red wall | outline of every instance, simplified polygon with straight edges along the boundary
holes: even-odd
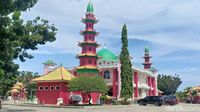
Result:
[[[80,59],[80,66],[87,65],[92,66],[96,66],[97,64],[96,60],[98,59],[94,58],[83,57],[81,58]],[[89,64],[89,60],[91,60],[91,64]],[[84,59],[84,64],[83,62]]]
[[[68,99],[69,93],[67,91],[67,86],[66,88],[67,82],[40,82],[42,83],[37,83],[37,97],[39,101],[40,104],[55,104],[57,103],[57,99],[59,98],[63,98],[64,102],[64,104],[68,104]],[[59,90],[55,90],[55,86],[59,86],[60,88]],[[43,90],[39,90],[39,86],[43,86]],[[50,86],[54,86],[54,90],[50,90]],[[48,90],[44,90],[45,85],[46,86],[48,86]]]

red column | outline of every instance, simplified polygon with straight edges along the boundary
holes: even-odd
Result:
[[[151,92],[151,77],[148,77],[148,86],[150,87],[148,91],[148,95],[151,96],[152,95]]]
[[[113,69],[113,97],[117,97],[117,88],[116,84],[117,80],[116,79],[117,73],[117,69]]]
[[[134,72],[134,83],[136,86],[134,89],[134,98],[138,98],[138,73],[136,72]]]
[[[155,95],[156,95],[156,88],[157,90],[156,85],[155,78],[152,78],[152,87],[155,89],[152,90],[152,94]]]

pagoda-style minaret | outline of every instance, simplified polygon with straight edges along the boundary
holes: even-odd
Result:
[[[91,1],[90,1],[87,7],[86,13],[86,17],[82,19],[82,21],[86,26],[85,25],[85,30],[80,33],[84,37],[84,41],[83,42],[79,42],[78,46],[82,48],[82,49],[81,53],[77,55],[77,57],[80,61],[80,65],[76,69],[78,75],[94,75],[99,74],[99,69],[97,67],[97,61],[98,57],[96,53],[96,48],[100,46],[99,45],[95,40],[95,38],[99,33],[94,30],[94,24],[95,24],[99,21],[97,20],[96,20],[93,9],[93,5],[92,5]]]
[[[145,69],[150,69],[152,64],[150,61],[151,56],[149,54],[149,49],[147,48],[145,48],[145,54],[143,58],[144,58],[144,64],[143,62],[144,68]]]
[[[41,64],[45,65],[44,66],[44,74],[46,74],[52,71],[55,67],[55,65],[58,65],[50,59],[48,59],[48,60]]]

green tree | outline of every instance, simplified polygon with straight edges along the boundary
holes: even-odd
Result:
[[[96,76],[82,76],[75,78],[70,81],[68,86],[70,91],[82,91],[80,92],[87,94],[85,95],[89,96],[89,104],[91,99],[90,93],[93,92],[98,92],[104,94],[107,92],[107,87],[105,82],[104,79],[100,78],[102,77]]]
[[[120,56],[121,68],[121,97],[124,99],[125,103],[127,99],[132,98],[133,90],[133,83],[132,83],[133,81],[132,68],[131,69],[132,65],[130,59],[128,48],[128,43],[127,32],[127,28],[125,24],[122,29],[121,41],[122,45]]]
[[[10,88],[16,81],[19,66],[12,61],[19,58],[23,62],[27,59],[33,58],[33,56],[26,51],[29,50],[37,50],[37,46],[39,45],[43,45],[47,42],[51,42],[55,41],[55,37],[57,29],[53,25],[49,25],[49,21],[39,18],[41,17],[37,17],[33,20],[26,21],[26,22],[20,18],[21,16],[21,12],[26,11],[34,6],[38,0],[0,0],[0,95],[5,95],[6,93]]]
[[[186,99],[187,99],[187,95],[186,92],[182,91],[178,91],[180,92],[176,92],[175,94],[177,98],[181,101],[182,101]]]
[[[179,75],[174,74],[176,75],[174,76],[169,75],[165,75],[161,74],[163,75],[158,75],[158,80],[157,78],[158,82],[158,89],[164,92],[164,94],[168,94],[167,95],[171,94],[175,94],[175,93],[180,85],[181,85],[182,82],[179,76]]]

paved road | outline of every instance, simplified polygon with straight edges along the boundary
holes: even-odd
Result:
[[[121,106],[123,105],[109,106],[92,106],[88,107],[70,108],[64,108],[46,107],[39,107],[23,106],[5,105],[3,105],[3,109],[0,110],[0,112],[200,112],[200,104],[180,104],[176,106],[164,106],[158,107],[153,105],[141,106],[134,104],[136,105]]]

